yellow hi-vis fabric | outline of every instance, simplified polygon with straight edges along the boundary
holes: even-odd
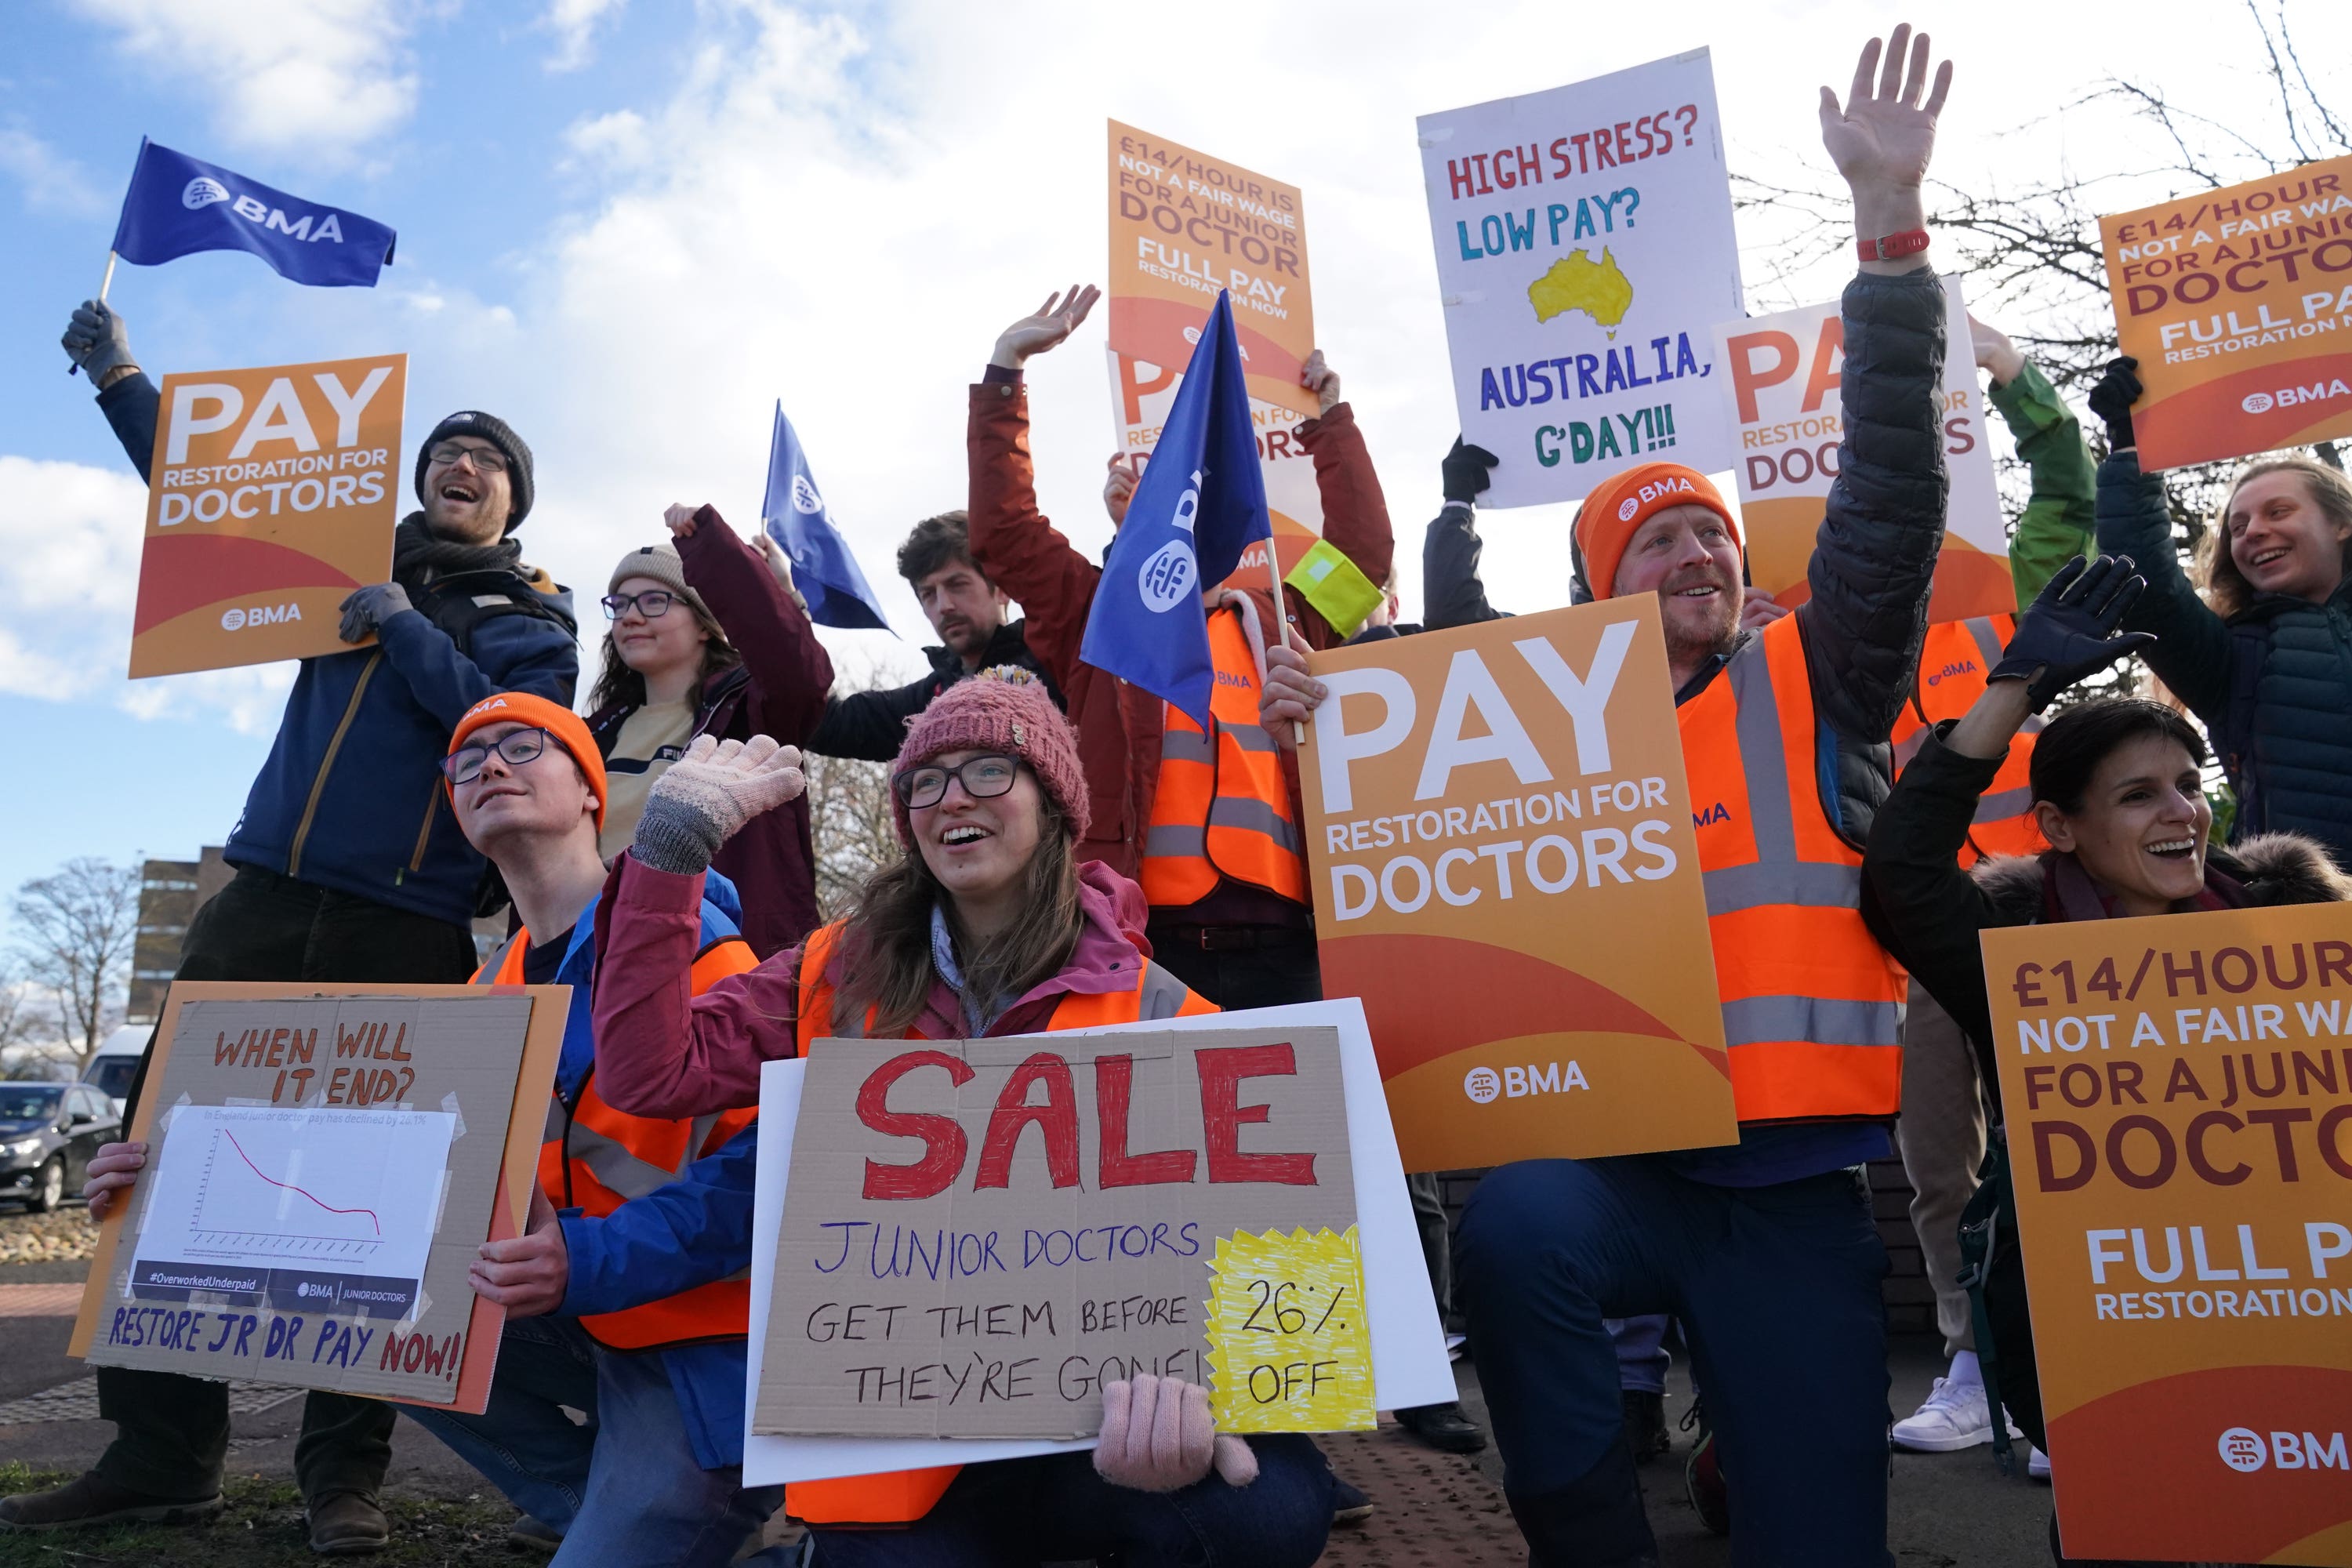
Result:
[[[1934,624],[1927,627],[1911,702],[1892,732],[1898,771],[1912,757],[1934,724],[1963,716],[1984,691],[1990,671],[1998,664],[2015,628],[2014,616],[2003,615]],[[2021,728],[1990,788],[1979,800],[1961,860],[1964,867],[1990,855],[2038,855],[2049,847],[2032,812],[2030,787],[2031,756],[2044,721],[2032,714]]]
[[[1258,722],[1261,673],[1237,607],[1228,605],[1208,615],[1209,641],[1215,672],[1209,732],[1172,706],[1166,709],[1161,757],[1139,880],[1149,903],[1157,909],[1192,905],[1215,890],[1221,875],[1304,904],[1308,903],[1301,833],[1292,816],[1289,790],[1275,739]]]

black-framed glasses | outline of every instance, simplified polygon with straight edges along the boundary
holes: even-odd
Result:
[[[642,617],[650,620],[664,616],[677,596],[668,590],[647,590],[634,595],[612,594],[604,596],[601,602],[608,619],[616,621],[634,605]]]
[[[1022,766],[1017,757],[997,753],[982,753],[969,758],[953,769],[935,764],[920,765],[899,774],[892,784],[901,802],[913,810],[937,805],[944,797],[950,779],[960,780],[966,793],[974,799],[996,798],[1010,792]]]
[[[552,737],[543,727],[513,730],[493,742],[465,745],[443,759],[440,766],[452,785],[471,782],[479,775],[493,750],[509,766],[521,766],[536,759],[546,750]]]
[[[478,447],[446,442],[429,449],[428,465],[436,467],[452,467],[462,458],[471,458],[478,470],[488,474],[501,473],[507,470],[509,463],[504,454],[494,447]]]

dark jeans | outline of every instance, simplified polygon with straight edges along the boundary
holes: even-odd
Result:
[[[1573,1521],[1555,1517],[1562,1496],[1599,1508],[1574,1487],[1609,1456],[1622,1428],[1619,1358],[1603,1319],[1671,1311],[1687,1328],[1726,1476],[1738,1495],[1730,1561],[1738,1568],[1886,1568],[1888,1380],[1881,1283],[1887,1263],[1859,1176],[1843,1171],[1754,1189],[1717,1187],[1685,1179],[1654,1156],[1527,1162],[1497,1168],[1471,1197],[1458,1229],[1455,1279],[1506,1469],[1506,1495],[1523,1520],[1550,1512],[1559,1534],[1573,1536]]]
[[[1155,960],[1203,997],[1227,1011],[1318,1001],[1323,997],[1317,947],[1311,933],[1298,932],[1296,938],[1273,946],[1203,951],[1196,939],[1187,943],[1171,928],[1154,921],[1146,928]]]
[[[228,885],[198,912],[187,931],[176,979],[194,981],[304,981],[364,983],[457,984],[467,979],[478,961],[467,929],[251,868],[240,868]],[[100,1416],[115,1423],[118,1434],[95,1468],[111,1482],[151,1495],[173,1499],[204,1498],[218,1491],[231,1428],[226,1384],[154,1371],[102,1367],[97,1370]],[[315,1502],[345,1491],[374,1497],[388,1468],[395,1407],[383,1401],[315,1391],[308,1396],[295,1457],[296,1476],[305,1500]],[[131,1091],[132,1109],[144,1086],[144,1062]]]
[[[1332,1513],[1332,1474],[1310,1438],[1288,1434],[1251,1437],[1261,1474],[1247,1489],[1233,1489],[1215,1475],[1172,1494],[1117,1488],[1096,1474],[1091,1452],[1067,1453],[967,1466],[926,1518],[903,1530],[815,1530],[814,1568],[1036,1568],[1039,1562],[1115,1557],[1122,1568],[1310,1568],[1324,1550]]]

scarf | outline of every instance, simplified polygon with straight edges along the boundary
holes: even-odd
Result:
[[[405,588],[418,589],[438,577],[485,570],[502,570],[528,576],[520,564],[520,545],[509,537],[491,545],[478,546],[446,540],[430,532],[420,510],[402,521],[395,530],[393,571],[393,579]]]
[[[2116,900],[2083,867],[2075,855],[2051,850],[2039,857],[2042,873],[2042,921],[2047,923],[2123,917]],[[2249,898],[2243,885],[2214,867],[2209,859],[2204,869],[2205,886],[2194,898],[2177,901],[2171,912],[2196,912],[2247,908]]]
[[[935,903],[931,914],[930,931],[932,958],[939,975],[957,994],[970,1038],[980,1038],[1005,1011],[1012,998],[978,996],[970,987],[956,959],[950,929],[943,909]]]

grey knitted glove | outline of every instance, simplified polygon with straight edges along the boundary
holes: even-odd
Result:
[[[121,367],[137,368],[128,343],[127,331],[121,318],[101,301],[87,300],[73,311],[60,344],[97,388],[108,374]]]
[[[665,872],[689,875],[705,871],[721,845],[753,816],[793,799],[806,787],[797,748],[785,747],[764,734],[745,742],[703,735],[663,773],[652,788],[634,837],[632,852],[642,864]]]

